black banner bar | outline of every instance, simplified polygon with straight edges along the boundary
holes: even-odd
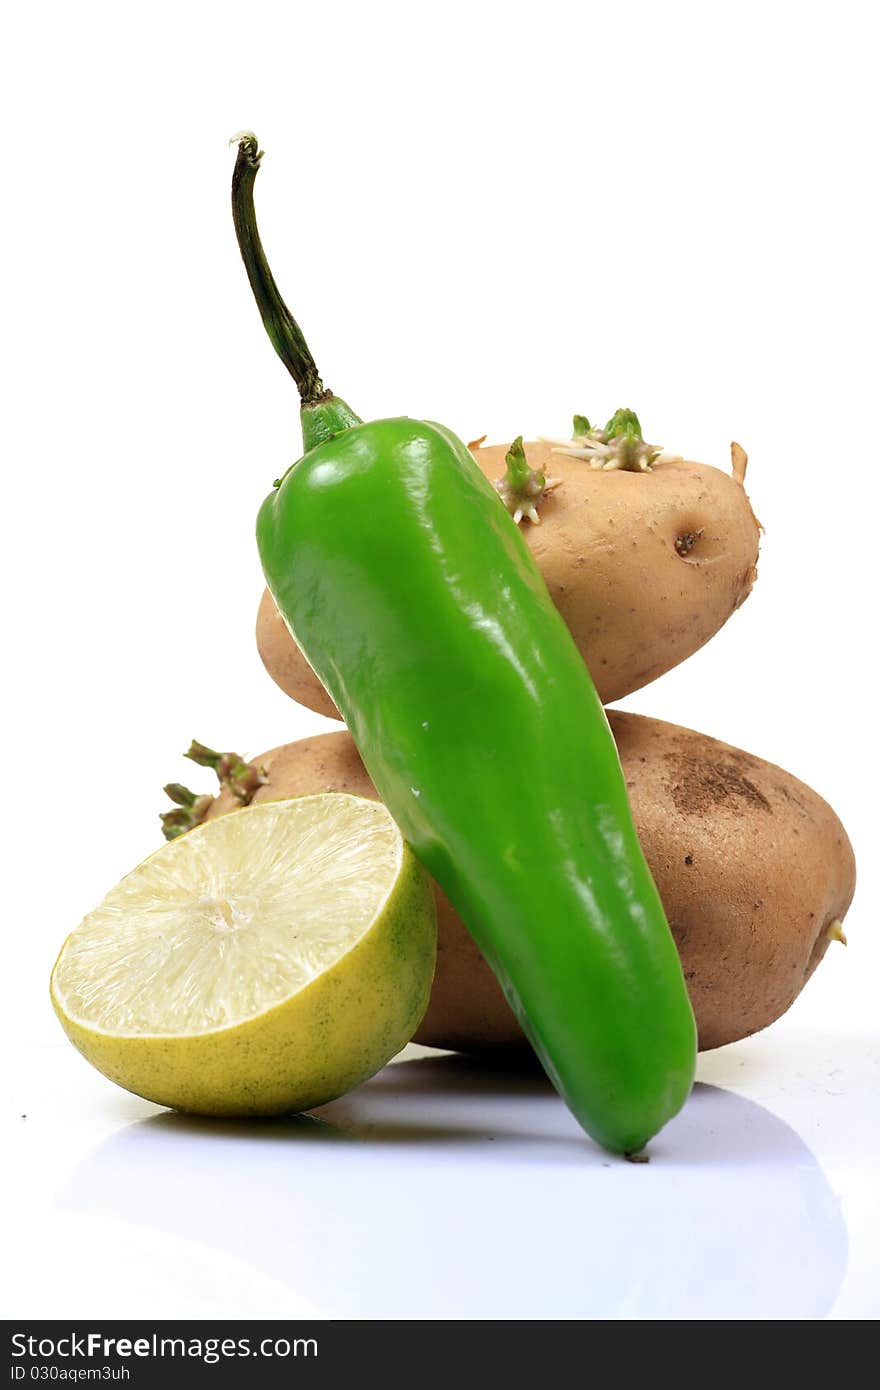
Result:
[[[433,1379],[447,1370],[459,1379],[489,1362],[494,1376],[506,1372],[547,1371],[565,1351],[570,1338],[558,1334],[567,1327],[571,1330],[570,1354],[577,1355],[582,1348],[582,1333],[576,1323],[553,1323],[552,1342],[544,1322],[328,1321],[124,1321],[95,1319],[90,1321],[6,1321],[7,1385],[118,1384],[144,1388],[182,1384],[196,1388],[235,1385],[262,1387],[322,1384],[322,1371],[337,1377],[345,1371],[384,1378],[386,1384],[397,1369],[418,1383],[429,1370]]]

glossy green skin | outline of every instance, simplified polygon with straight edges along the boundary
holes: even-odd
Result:
[[[593,683],[518,529],[461,442],[443,427],[405,418],[358,425],[307,452],[264,503],[258,519],[258,541],[267,583],[293,635],[342,713],[378,791],[423,863],[443,887],[489,961],[548,1074],[585,1130],[612,1151],[635,1153],[679,1110],[692,1087],[697,1035],[676,949],[635,832],[616,750]],[[303,433],[319,438],[314,419]]]

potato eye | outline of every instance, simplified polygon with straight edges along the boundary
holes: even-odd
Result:
[[[685,557],[689,554],[699,539],[703,534],[703,527],[696,531],[689,531],[676,536],[674,543],[675,549],[680,556]]]

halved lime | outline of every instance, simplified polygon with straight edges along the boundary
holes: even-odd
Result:
[[[336,1097],[376,1072],[410,1040],[428,1004],[435,957],[436,929],[431,885],[384,806],[357,796],[329,793],[251,806],[203,825],[165,845],[124,878],[69,936],[52,973],[52,1000],[66,1033],[89,1061],[118,1084],[154,1102],[192,1112],[220,1115],[275,1114],[308,1109]]]

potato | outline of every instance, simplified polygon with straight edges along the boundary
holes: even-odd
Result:
[[[550,443],[527,443],[528,463],[562,482],[539,503],[541,525],[520,524],[555,601],[587,663],[604,704],[641,688],[705,645],[747,597],[756,577],[759,527],[744,489],[745,454],[734,445],[734,475],[694,461],[658,461],[650,472],[596,471],[583,461],[551,452]],[[291,637],[267,590],[258,608],[256,643],[267,671],[289,696],[319,713],[339,718],[336,708]],[[475,460],[492,481],[504,475],[506,444],[473,449]]]
[[[636,825],[675,937],[697,1021],[700,1049],[706,1050],[749,1035],[773,1022],[791,1005],[825,953],[829,926],[844,917],[854,891],[855,865],[847,835],[833,811],[816,793],[781,769],[694,731],[628,713],[608,712],[627,781]],[[521,1045],[525,1041],[492,973],[442,891],[436,887],[439,936],[437,965],[430,1005],[415,1040],[432,1046],[469,1050]],[[256,791],[255,801],[329,790],[376,796],[350,735],[342,731],[313,737],[275,749],[252,761],[266,770],[268,781]],[[224,789],[208,815],[223,814],[240,804]]]
[[[339,719],[340,715],[335,704],[306,660],[287,628],[268,589],[264,589],[258,609],[256,631],[257,648],[266,670],[279,687],[295,701],[327,717]]]

